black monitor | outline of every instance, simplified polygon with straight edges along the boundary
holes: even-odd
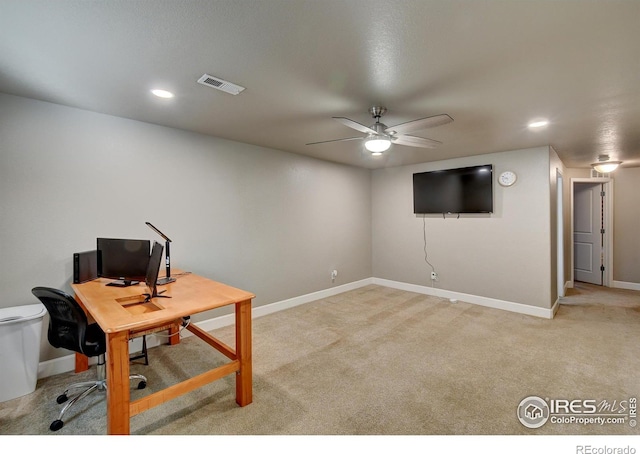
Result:
[[[148,263],[145,280],[146,285],[149,289],[149,293],[145,295],[147,301],[153,298],[160,297],[157,291],[157,284],[160,266],[163,254],[163,246],[159,243],[154,241],[152,251]]]
[[[113,279],[136,280],[144,280],[146,276],[149,262],[151,244],[150,240],[121,239],[105,238],[97,238],[98,266],[98,276]]]

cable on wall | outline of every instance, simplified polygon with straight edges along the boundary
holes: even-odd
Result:
[[[423,223],[423,243],[424,259],[427,265],[431,267],[432,272],[435,272],[435,269],[433,265],[429,262],[428,258],[427,245],[426,224],[426,219],[425,221],[426,216],[422,215]],[[434,285],[434,281],[435,280],[431,279],[432,286]]]

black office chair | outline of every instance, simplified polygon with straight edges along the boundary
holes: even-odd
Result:
[[[105,369],[106,336],[97,323],[89,324],[84,311],[73,297],[57,289],[42,287],[34,287],[32,292],[42,303],[46,308],[50,317],[48,329],[48,340],[53,347],[68,349],[85,355],[89,357],[98,357],[97,372],[97,380],[73,384],[68,387],[57,399],[58,405],[68,401],[70,391],[84,390],[69,401],[62,409],[57,419],[51,423],[50,430],[56,431],[62,428],[64,424],[62,419],[65,412],[81,399],[96,390],[105,391],[107,387]],[[133,374],[129,378],[134,380],[139,378],[138,389],[145,389],[147,380],[143,375]]]

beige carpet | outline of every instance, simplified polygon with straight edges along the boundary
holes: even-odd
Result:
[[[522,315],[373,285],[255,319],[253,335],[254,369],[254,403],[242,409],[235,404],[233,379],[228,377],[132,418],[131,425],[133,434],[416,434],[527,434],[638,435],[640,430],[627,424],[586,425],[549,423],[538,429],[526,429],[517,418],[517,408],[523,397],[536,396],[547,399],[592,399],[618,403],[640,395],[640,292],[610,289],[580,284],[567,296],[553,321]],[[81,374],[68,373],[40,380],[35,393],[0,404],[0,434],[52,434],[47,427],[60,411],[55,399],[68,383],[84,380],[96,373],[93,369]],[[150,349],[150,366],[134,365],[133,370],[145,374],[150,381],[147,390],[132,390],[132,398],[162,388],[200,372],[223,360],[217,353],[193,336],[173,347],[163,346]],[[105,434],[106,430],[104,395],[96,394],[70,413],[58,434]],[[232,328],[217,330],[216,335],[233,345]]]

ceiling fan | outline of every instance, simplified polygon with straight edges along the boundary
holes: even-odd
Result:
[[[366,149],[375,155],[379,155],[390,148],[392,143],[408,146],[424,148],[434,148],[442,142],[430,139],[409,135],[407,133],[442,125],[452,122],[453,120],[449,115],[445,114],[436,115],[407,122],[390,127],[380,122],[380,118],[388,110],[380,105],[369,108],[369,112],[375,120],[375,123],[369,127],[344,117],[331,117],[346,126],[366,134],[364,137],[355,137],[316,142],[305,144],[311,145],[334,142],[354,140],[364,140]]]

